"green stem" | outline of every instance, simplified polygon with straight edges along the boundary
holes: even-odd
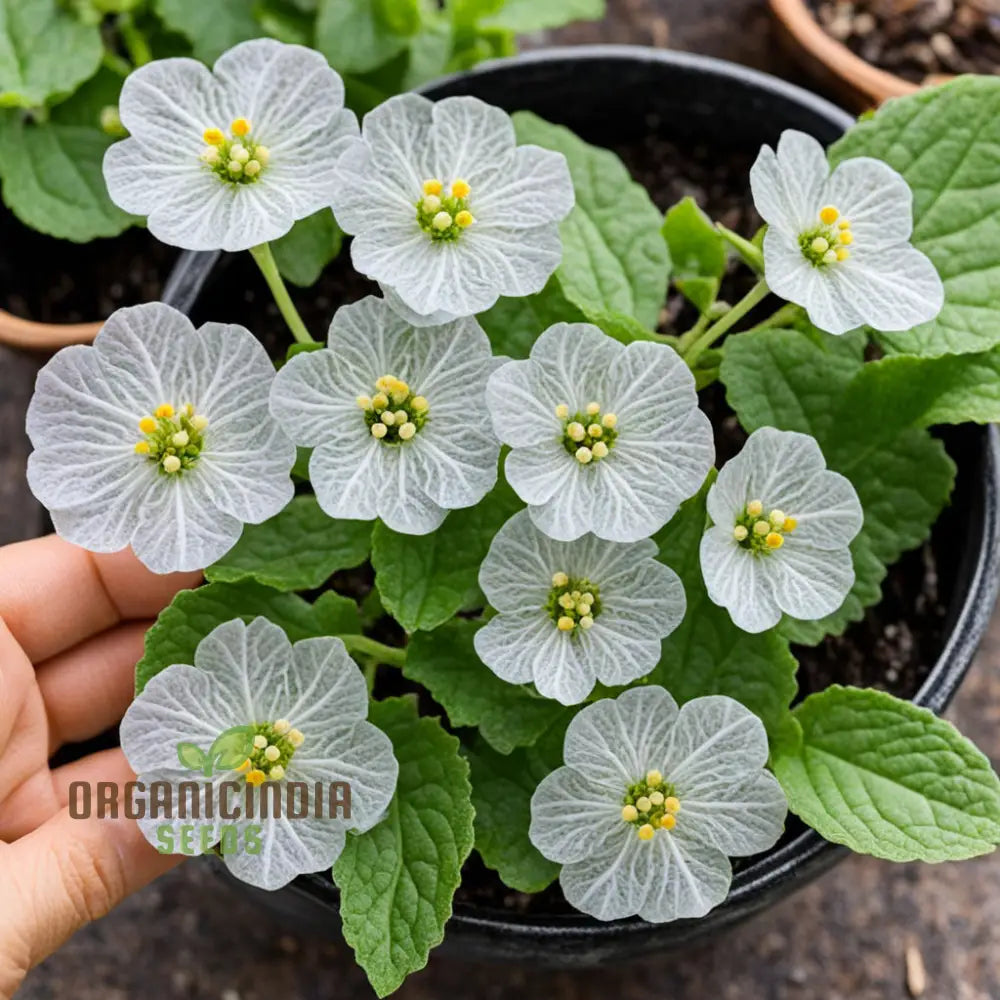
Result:
[[[769,294],[770,290],[764,280],[760,279],[754,287],[720,319],[706,329],[687,349],[683,354],[685,360],[689,367],[694,368],[700,355],[711,346]]]
[[[109,70],[124,79],[129,76],[133,69],[132,64],[121,56],[116,53],[109,50],[105,49],[102,55],[102,65]]]
[[[119,16],[118,25],[123,42],[135,67],[139,67],[153,61],[153,55],[145,36],[137,27],[132,15],[128,13],[124,13]]]
[[[375,662],[402,668],[406,661],[406,649],[386,645],[363,635],[355,635],[349,634],[339,636],[349,651],[372,657]]]
[[[363,668],[365,678],[369,696],[373,693],[376,677],[378,663],[374,660],[370,659]]]
[[[307,329],[292,301],[275,261],[269,243],[265,243],[250,248],[250,252],[261,271],[271,291],[278,308],[295,340],[302,344],[312,344],[316,342]]]
[[[679,336],[677,346],[678,352],[683,355],[692,342],[696,341],[708,326],[710,319],[707,311],[700,314],[698,319],[692,327]]]

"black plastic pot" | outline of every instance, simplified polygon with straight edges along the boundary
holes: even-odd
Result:
[[[433,98],[469,93],[511,111],[527,109],[566,126],[602,146],[643,137],[653,121],[659,133],[677,142],[755,151],[763,143],[773,143],[784,128],[808,131],[825,144],[833,141],[853,122],[850,116],[822,99],[778,79],[718,60],[643,48],[610,46],[552,50],[482,65],[470,73],[449,77],[424,89]],[[704,919],[654,926],[637,919],[601,923],[582,915],[518,916],[477,906],[455,905],[443,951],[466,958],[579,968],[664,950],[719,931],[784,897],[837,862],[846,852],[802,828],[771,851],[752,860],[736,873],[728,900]],[[946,706],[966,673],[991,615],[1000,582],[1000,437],[995,430],[968,426],[949,431],[946,444],[960,467],[952,506],[936,529],[951,540],[962,539],[961,555],[953,569],[947,640],[934,668],[913,701],[938,712]],[[274,895],[242,887],[283,916],[283,926],[339,937],[338,894],[327,875],[305,876]]]

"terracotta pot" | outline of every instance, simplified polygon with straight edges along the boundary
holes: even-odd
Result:
[[[821,84],[831,89],[846,102],[859,110],[864,110],[889,98],[908,94],[920,89],[917,84],[868,63],[826,32],[817,20],[804,0],[769,0],[772,11],[782,27],[785,40],[799,64]]]
[[[88,323],[63,324],[43,323],[26,320],[0,309],[0,344],[20,349],[53,352],[65,346],[91,343],[103,325],[104,320]],[[190,308],[201,289],[202,284],[218,254],[214,253],[197,253],[186,251],[179,258],[161,294],[161,299],[184,311]]]

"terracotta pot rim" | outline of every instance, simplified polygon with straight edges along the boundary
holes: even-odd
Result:
[[[0,309],[0,344],[16,348],[41,351],[52,351],[68,345],[77,344],[88,344],[92,342],[103,325],[103,321],[84,323],[62,324],[41,323],[24,319]]]
[[[842,43],[834,38],[822,27],[804,0],[769,0],[772,11],[790,35],[807,54],[815,58],[832,74],[839,78],[852,89],[879,103],[889,98],[903,96],[919,90],[920,86],[897,75],[877,67],[861,58]]]

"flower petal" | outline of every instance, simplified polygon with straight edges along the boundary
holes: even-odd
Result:
[[[908,241],[912,233],[912,192],[906,180],[885,162],[869,157],[859,157],[846,160],[836,167],[826,183],[820,198],[822,205],[832,205],[840,211],[841,217],[848,220],[858,247],[885,248]]]
[[[562,864],[578,861],[599,850],[607,840],[622,836],[624,825],[620,813],[622,804],[603,789],[596,787],[572,767],[560,767],[543,778],[532,795],[529,837],[533,845],[549,860]]]
[[[786,543],[763,568],[770,578],[774,600],[783,611],[795,618],[806,620],[819,619],[836,611],[843,603],[854,583],[855,575],[851,553],[847,546],[835,549],[820,549],[807,544],[806,539],[793,536]]]
[[[444,98],[433,105],[432,114],[430,161],[433,167],[430,175],[449,185],[454,179],[464,179],[470,184],[474,198],[480,187],[486,188],[497,176],[509,176],[512,169],[516,139],[512,119],[503,110],[469,95]]]
[[[750,172],[750,182],[754,203],[762,218],[772,226],[798,233],[818,222],[818,213],[822,205],[822,193],[829,171],[826,155],[820,143],[810,135],[794,130],[785,130],[780,136],[776,152],[766,145],[762,148]]]
[[[709,529],[702,537],[700,544],[700,561],[703,577],[709,597],[716,604],[726,608],[736,626],[749,633],[759,633],[775,626],[781,618],[781,611],[772,593],[770,575],[762,572],[760,564],[770,557],[757,556],[741,547],[733,537],[731,528],[716,526]]]
[[[495,223],[508,229],[536,228],[540,223],[561,221],[572,210],[575,201],[574,189],[565,157],[560,153],[530,145],[516,147],[512,164],[503,176],[496,177],[488,187],[473,190],[473,204],[477,221],[485,223]]]

